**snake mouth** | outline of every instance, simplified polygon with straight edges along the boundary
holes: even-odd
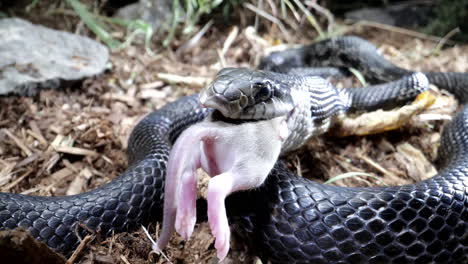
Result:
[[[223,116],[231,118],[239,118],[241,113],[242,108],[240,106],[238,102],[233,102],[229,101],[223,96],[219,94],[213,93],[215,94],[209,94],[204,91],[200,93],[199,100],[202,106],[208,108],[212,108],[217,110],[222,113]]]
[[[289,120],[294,114],[297,108],[297,106],[295,106],[287,113],[286,120]]]

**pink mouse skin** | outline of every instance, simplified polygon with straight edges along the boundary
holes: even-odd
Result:
[[[280,153],[282,144],[289,134],[285,116],[268,120],[235,124],[228,123],[221,121],[214,121],[209,117],[204,121],[194,125],[185,130],[176,141],[170,154],[166,178],[163,223],[161,234],[153,250],[159,252],[167,246],[174,229],[186,240],[190,237],[194,229],[196,218],[197,168],[202,168],[211,178],[208,185],[207,197],[208,209],[208,220],[212,233],[215,238],[215,245],[219,262],[225,258],[230,248],[230,231],[224,202],[226,197],[233,192],[255,188],[262,184],[275,163]]]

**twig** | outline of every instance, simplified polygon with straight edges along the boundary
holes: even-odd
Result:
[[[216,49],[216,52],[218,56],[219,60],[219,64],[221,67],[222,68],[226,67],[227,64],[224,56],[223,55],[221,50],[220,49]]]
[[[76,262],[77,258],[82,251],[84,250],[88,243],[92,240],[93,236],[91,235],[86,235],[85,238],[80,241],[80,243],[73,253],[67,261],[66,264],[71,264]]]
[[[121,260],[126,264],[130,264],[130,263],[124,255],[120,255]]]
[[[380,172],[386,177],[393,180],[392,181],[393,183],[401,185],[401,184],[405,184],[405,182],[403,178],[391,172],[384,168],[374,161],[368,157],[362,155],[358,153],[357,156],[359,158],[364,161],[364,162]]]
[[[316,1],[306,1],[305,4],[313,8],[318,12],[324,15],[327,19],[328,20],[327,33],[330,33],[335,23],[334,22],[334,17],[332,13],[327,9],[323,7],[316,3]]]
[[[0,159],[0,168],[3,168],[1,169],[0,170],[0,185],[4,185],[5,184],[12,178],[13,170],[16,165],[16,163],[10,163]]]
[[[32,169],[28,169],[24,174],[19,177],[14,181],[2,188],[1,189],[2,192],[7,192],[9,191],[19,183],[33,172],[33,170]]]
[[[239,29],[237,26],[234,26],[233,28],[226,39],[223,45],[223,47],[221,53],[224,56],[227,52],[238,35]]]
[[[278,10],[276,5],[273,0],[267,0],[268,3],[271,9],[272,14],[276,17],[278,17]]]
[[[258,18],[259,14],[257,12],[255,15],[254,23],[254,27],[256,31],[258,30],[259,20],[259,16]],[[261,10],[262,10],[263,6],[263,0],[258,0],[258,9]]]
[[[168,262],[172,264],[172,263],[165,254],[161,251],[157,249],[157,245],[156,241],[152,238],[147,229],[142,225],[143,226],[141,226],[144,232],[152,244],[152,252],[158,254],[162,255]]]
[[[210,20],[204,25],[202,29],[198,32],[191,38],[179,48],[176,50],[176,54],[179,54],[185,52],[185,51],[193,49],[193,47],[195,47],[200,40],[205,34],[213,24],[213,20]]]
[[[113,246],[115,242],[115,233],[113,229],[112,232],[110,239],[108,251],[108,255],[110,255],[112,252]]]
[[[380,165],[379,164],[368,157],[358,153],[357,156],[360,159],[364,161],[364,162],[372,167],[383,174],[390,177],[394,177],[398,178],[399,177],[395,175]]]
[[[47,141],[42,134],[36,122],[35,121],[31,121],[29,124],[29,125],[32,130],[33,131],[29,131],[31,136],[35,137],[41,144],[47,146]]]
[[[300,22],[301,18],[301,17],[297,11],[294,5],[288,0],[285,0],[281,1],[281,3],[285,3],[289,9],[292,13],[295,19],[299,22]],[[283,18],[286,18],[286,14],[284,11]]]
[[[222,50],[216,49],[219,58],[219,62],[222,68],[226,67],[227,63],[226,62],[225,55],[231,46],[237,36],[239,31],[237,26],[235,26],[231,31],[225,41],[223,45],[223,46]]]
[[[39,192],[37,191],[43,190],[44,186],[36,186],[36,187],[26,190],[23,191],[19,194],[28,195],[32,193]]]
[[[51,170],[57,163],[60,159],[60,154],[56,153],[53,153],[49,160],[43,164],[43,166],[40,172],[42,173],[44,169],[49,172],[51,171]]]
[[[75,155],[92,156],[97,156],[98,154],[97,152],[81,148],[76,147],[64,146],[54,146],[54,148],[57,152],[71,154]]]
[[[407,29],[402,28],[384,24],[379,23],[370,21],[359,21],[352,25],[350,28],[365,26],[378,28],[384,30],[395,32],[401,34],[410,36],[435,42],[439,42],[443,38],[433,36],[426,34]],[[447,44],[453,45],[457,44],[457,42],[449,40],[446,41]]]
[[[303,11],[306,16],[306,17],[310,24],[314,27],[317,32],[319,36],[319,38],[323,38],[324,36],[323,30],[322,29],[317,21],[310,11],[298,0],[294,0],[294,1],[299,8]]]
[[[184,76],[167,73],[157,73],[156,76],[158,79],[171,83],[185,84],[188,85],[201,87],[207,84],[211,81],[211,79],[206,77],[198,77]]]
[[[72,175],[77,172],[75,172],[71,169],[69,167],[65,167],[57,171],[50,175],[50,179],[51,177],[54,181],[55,182],[59,182],[71,175]]]
[[[28,156],[32,155],[33,154],[31,150],[18,138],[14,135],[8,130],[7,129],[3,129],[4,133],[10,137],[23,152]]]
[[[301,163],[301,160],[296,154],[295,158],[295,162],[293,163],[296,169],[296,171],[297,175],[301,176],[302,178],[303,174]]]
[[[344,173],[333,177],[324,182],[324,184],[330,184],[336,182],[334,181],[342,180],[348,178],[352,178],[358,180],[362,180],[362,179],[358,177],[362,176],[369,177],[374,179],[380,183],[384,186],[388,186],[385,182],[378,177],[368,173],[358,172],[347,172],[349,173]]]
[[[365,173],[367,172],[363,172],[362,169],[352,165],[343,157],[339,156],[335,156],[334,159],[337,164],[343,169],[346,171],[354,171],[351,173]],[[374,185],[369,181],[363,178],[358,177],[354,177],[352,178],[358,181],[363,182],[369,186],[370,186]],[[344,177],[343,181],[345,179]]]
[[[294,31],[298,33],[301,29],[301,24],[300,26],[301,18],[301,17],[292,4],[287,0],[281,0],[282,16],[282,21]],[[278,10],[277,6],[273,3],[273,0],[267,0],[270,4],[272,10],[272,14],[276,17],[279,17]],[[289,19],[288,15],[284,12],[286,12],[286,4],[291,11],[295,19]]]
[[[442,48],[445,44],[451,37],[457,33],[461,32],[459,27],[456,27],[445,35],[439,42],[431,53],[431,54],[435,53],[439,53]]]
[[[291,40],[292,38],[288,31],[286,29],[284,25],[280,20],[273,16],[263,10],[260,9],[249,3],[244,3],[244,6],[248,9],[254,12],[268,20],[277,25],[284,36],[287,40]]]
[[[32,155],[24,159],[17,163],[14,167],[16,169],[23,167],[35,161],[39,158],[41,154],[36,152]]]

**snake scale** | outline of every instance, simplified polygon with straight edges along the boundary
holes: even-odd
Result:
[[[413,185],[369,188],[345,188],[320,184],[294,175],[279,160],[261,187],[253,191],[239,192],[232,195],[226,200],[231,226],[265,262],[282,263],[456,263],[467,261],[468,243],[468,108],[464,108],[444,130],[439,151],[442,168],[437,176]],[[204,119],[211,110],[200,106],[197,96],[193,95],[179,99],[150,114],[135,127],[129,139],[128,157],[130,166],[122,175],[113,181],[92,191],[73,196],[55,197],[43,197],[4,193],[0,193],[0,229],[26,228],[36,239],[46,242],[51,248],[68,255],[78,244],[77,235],[84,235],[89,230],[93,230],[104,236],[134,228],[145,222],[161,218],[165,169],[172,143],[185,128]],[[362,72],[370,81],[381,82],[394,80],[411,73],[392,64],[379,55],[373,45],[356,37],[339,37],[319,42],[301,48],[273,54],[262,61],[260,68],[281,72],[293,67],[320,66],[346,67],[351,66]],[[463,73],[425,73],[431,83],[451,92],[463,103],[468,99],[468,75]],[[379,92],[365,94],[365,90],[353,89],[354,99],[360,109],[372,108],[377,105],[367,105]],[[383,92],[381,100],[386,101],[388,94]]]

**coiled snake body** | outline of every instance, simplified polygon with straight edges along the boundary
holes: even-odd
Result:
[[[468,108],[464,108],[444,130],[439,155],[444,165],[437,176],[413,185],[371,188],[346,188],[324,185],[301,178],[288,171],[281,162],[277,163],[264,184],[258,190],[232,194],[226,202],[231,223],[235,230],[248,241],[254,251],[264,259],[277,263],[418,263],[467,261],[468,247]],[[92,191],[74,196],[58,197],[38,197],[4,193],[0,193],[0,229],[25,228],[36,238],[45,242],[51,247],[65,254],[69,253],[78,243],[75,230],[80,234],[85,233],[79,223],[103,235],[130,229],[150,219],[161,217],[164,179],[168,155],[172,144],[180,133],[188,126],[204,119],[210,111],[200,106],[196,96],[189,96],[167,105],[149,115],[136,126],[129,140],[129,169],[118,178],[110,183]],[[379,56],[372,45],[356,37],[343,37],[317,43],[310,46],[280,54],[275,54],[264,60],[260,67],[271,70],[282,71],[286,68],[307,66],[320,59],[328,66],[353,66],[375,81],[386,81],[402,77],[411,72],[399,68]],[[468,97],[468,75],[461,73],[425,73],[430,81],[440,87],[448,90],[464,103]],[[400,95],[382,89],[367,94],[362,90],[350,90],[347,98],[352,98],[352,107],[366,109],[388,104],[389,95],[395,101]],[[372,98],[380,94],[381,99]]]

